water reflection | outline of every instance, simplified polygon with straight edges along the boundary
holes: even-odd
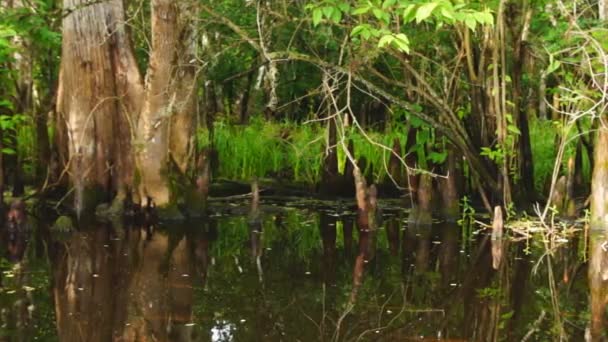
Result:
[[[552,340],[552,305],[546,269],[540,267],[532,277],[532,267],[538,256],[527,253],[529,246],[501,241],[502,261],[497,270],[492,267],[492,239],[486,234],[469,235],[454,224],[436,223],[432,225],[407,226],[408,213],[388,207],[384,211],[383,225],[376,230],[358,231],[355,210],[286,206],[272,211],[263,202],[256,206],[245,205],[238,215],[219,216],[200,222],[168,226],[95,224],[75,232],[61,240],[44,233],[44,226],[28,239],[10,241],[3,237],[2,246],[12,264],[2,265],[4,272],[12,271],[11,277],[2,279],[3,290],[0,296],[5,327],[0,340],[28,341],[41,334],[40,327],[49,326],[56,330],[44,336],[65,341],[244,341],[252,340],[351,341],[361,340],[400,341],[439,339],[477,341],[508,340],[519,341],[536,327],[535,340]],[[565,329],[573,340],[583,336],[586,311],[586,281],[575,253],[555,257],[556,273],[567,275],[568,280],[557,283],[564,315],[570,324]],[[28,291],[23,288],[45,280],[47,284]],[[37,241],[42,241],[43,253],[34,253]],[[22,265],[20,274],[13,272],[16,263]]]
[[[74,233],[65,246],[55,255],[53,291],[55,302],[58,335],[61,341],[99,341],[120,340],[125,341],[152,340],[191,341],[195,336],[193,320],[194,287],[204,285],[209,261],[209,227],[197,227],[197,234],[187,227],[177,227],[172,235],[161,231],[154,232],[150,227],[117,229],[108,225],[102,225]]]
[[[1,236],[2,245],[6,246],[5,255],[9,263],[2,266],[2,274],[0,274],[0,288],[3,292],[0,298],[0,323],[2,327],[0,336],[0,340],[29,341],[35,336],[35,329],[33,321],[34,300],[31,291],[32,289],[28,286],[31,282],[30,267],[28,260],[24,258],[29,242],[29,236],[28,231],[17,229],[6,229]]]

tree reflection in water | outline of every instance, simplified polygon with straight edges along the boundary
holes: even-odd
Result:
[[[486,233],[468,236],[455,224],[435,223],[431,226],[407,226],[408,213],[385,204],[383,224],[375,230],[359,230],[354,209],[335,211],[332,207],[293,203],[276,207],[262,202],[258,214],[251,216],[249,203],[203,221],[157,227],[92,224],[61,239],[42,227],[35,229],[30,241],[3,241],[4,254],[14,262],[3,264],[3,289],[0,293],[4,340],[30,341],[36,336],[64,341],[190,341],[292,340],[313,341],[399,340],[442,339],[475,341],[518,340],[529,334],[538,340],[553,340],[553,306],[545,267],[539,267],[534,275],[531,268],[541,254],[523,244],[502,245],[503,259],[498,270],[492,268],[491,239]],[[575,252],[554,257],[561,314],[568,323],[563,327],[571,340],[582,340],[587,321],[587,279]],[[17,262],[21,273],[13,272]]]

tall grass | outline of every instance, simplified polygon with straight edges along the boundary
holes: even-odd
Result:
[[[399,126],[393,129],[389,129],[385,132],[370,131],[363,133],[357,129],[353,129],[348,135],[349,139],[352,139],[356,158],[360,159],[365,158],[366,162],[366,166],[363,172],[373,178],[377,183],[386,180],[387,176],[387,171],[394,139],[399,138],[401,146],[401,153],[404,154],[405,145],[407,136],[406,131],[404,127]]]
[[[237,180],[248,180],[254,177],[279,177],[298,182],[313,184],[319,182],[327,136],[327,130],[325,125],[317,123],[313,124],[300,124],[292,122],[276,122],[255,118],[247,125],[234,125],[224,121],[215,122],[214,129],[213,144],[218,153],[219,161],[219,177]],[[355,158],[359,159],[363,157],[366,159],[366,167],[363,171],[379,181],[386,177],[385,167],[390,157],[390,151],[381,148],[376,144],[382,144],[390,148],[395,137],[400,137],[403,150],[406,134],[400,129],[389,130],[383,133],[371,131],[364,134],[353,128],[346,131],[347,139],[352,139],[355,150]],[[199,131],[197,138],[199,148],[209,146],[211,142],[207,131]],[[338,152],[340,171],[344,169],[346,156],[339,145]]]
[[[286,121],[281,122],[269,121],[256,117],[247,125],[237,125],[224,121],[217,121],[214,126],[213,144],[218,153],[219,163],[218,177],[230,179],[247,181],[254,177],[276,177],[308,184],[317,184],[320,179],[324,151],[327,147],[327,127],[324,122],[308,124],[304,124]],[[388,127],[383,133],[369,129],[364,133],[354,127],[346,128],[346,141],[353,140],[356,159],[365,159],[366,163],[363,172],[377,182],[387,181],[387,168],[394,139],[399,138],[403,155],[405,148],[408,128],[399,124]],[[537,192],[542,192],[550,181],[557,152],[557,142],[556,137],[560,128],[554,121],[531,119],[530,124],[530,132],[532,152],[534,163],[534,179]],[[576,147],[575,138],[566,147],[566,151],[562,166],[562,172],[566,169],[567,161],[570,156],[574,156]],[[199,147],[209,146],[211,142],[206,131],[200,131],[197,138]],[[344,151],[338,146],[339,171],[344,170],[344,165],[347,161]],[[590,173],[588,159],[585,154],[583,161],[583,173],[587,179]],[[571,135],[576,134],[576,130],[572,130]]]
[[[545,185],[549,182],[552,174],[557,151],[556,141],[557,129],[554,123],[548,120],[539,120],[535,119],[530,121],[530,139],[533,159],[534,161],[534,180],[536,189],[540,194],[544,189]]]
[[[533,162],[534,160],[534,177],[536,190],[539,192],[545,191],[550,182],[560,142],[557,136],[561,129],[560,124],[554,121],[534,119],[530,121],[530,134]],[[578,140],[576,136],[578,133],[576,128],[572,128],[568,134],[567,146],[565,146],[564,157],[560,166],[560,174],[564,174],[567,169],[568,159],[575,156]],[[585,182],[589,181],[591,173],[589,159],[583,147],[582,166],[582,174]],[[581,122],[583,130],[589,130],[590,122]]]
[[[323,131],[320,127],[313,125],[300,125],[288,122],[277,123],[254,118],[249,125],[232,125],[222,121],[215,122],[214,129],[213,144],[218,153],[219,163],[219,176],[230,179],[239,180],[247,180],[253,177],[263,177],[276,176],[302,182],[313,183],[318,181],[321,167],[323,139],[322,140]],[[200,147],[208,146],[211,142],[206,131],[199,131],[198,140]]]

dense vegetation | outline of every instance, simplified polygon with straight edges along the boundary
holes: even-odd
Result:
[[[519,1],[417,1],[327,1],[263,3],[227,1],[199,4],[185,17],[191,30],[194,58],[186,62],[196,76],[193,130],[186,127],[184,134],[196,135],[192,148],[199,152],[210,146],[219,156],[213,177],[248,181],[252,176],[275,177],[311,184],[320,182],[324,162],[334,149],[342,166],[349,140],[354,142],[354,159],[366,158],[366,174],[376,182],[386,181],[394,140],[398,139],[400,161],[407,166],[407,174],[429,171],[441,176],[447,174],[446,158],[449,153],[465,156],[467,173],[473,184],[493,202],[508,206],[514,195],[519,205],[547,194],[554,164],[567,165],[568,157],[576,157],[576,180],[588,184],[592,164],[593,132],[604,104],[601,74],[605,32],[602,21],[601,2]],[[69,118],[57,108],[61,47],[62,19],[96,4],[65,3],[63,7],[51,0],[2,7],[3,21],[0,28],[2,71],[2,124],[3,178],[19,189],[24,181],[36,187],[76,184],[77,175],[65,166],[74,164],[70,139],[63,128]],[[126,2],[126,29],[129,33],[137,66],[143,75],[150,59],[154,33],[149,26],[153,14],[145,2]],[[179,170],[193,173],[196,157],[189,157],[191,167]],[[327,134],[330,121],[338,127],[333,137]],[[101,189],[116,193],[116,188],[103,183]],[[403,156],[413,155],[408,165]]]
[[[78,217],[94,211],[102,201],[110,213],[122,212],[131,204],[158,209],[165,219],[207,214],[210,184],[221,179],[244,182],[272,178],[310,192],[356,197],[359,210],[358,227],[376,228],[376,188],[367,184],[377,183],[380,195],[405,195],[414,209],[409,223],[431,223],[431,210],[454,222],[479,207],[514,218],[520,210],[538,216],[544,231],[553,232],[553,214],[577,219],[588,206],[590,228],[608,232],[608,131],[603,120],[608,104],[608,5],[605,0],[346,0],[212,1],[128,0],[0,1],[0,203],[9,187],[16,198],[31,193],[70,202]],[[601,271],[604,258],[601,238],[589,247],[592,314],[591,333],[600,337],[608,294]]]

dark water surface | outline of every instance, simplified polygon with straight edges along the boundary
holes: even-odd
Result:
[[[3,240],[2,287],[0,294],[0,341],[286,341],[471,341],[510,340],[546,341],[555,340],[559,322],[572,341],[582,341],[585,325],[589,318],[585,265],[578,257],[579,241],[574,239],[558,252],[535,267],[544,250],[533,243],[502,242],[504,259],[497,271],[492,268],[491,239],[477,227],[463,229],[455,223],[437,222],[431,226],[408,227],[408,214],[398,202],[383,202],[383,226],[375,232],[358,232],[352,202],[322,202],[300,199],[263,200],[260,221],[252,222],[246,203],[228,203],[205,221],[149,227],[130,227],[107,223],[92,224],[72,233],[49,233],[49,224],[32,222],[32,230],[25,236]],[[550,277],[554,278],[556,286],[552,291],[548,286]],[[547,260],[552,260],[552,270],[548,273]],[[556,302],[559,307],[559,315],[555,315]]]

